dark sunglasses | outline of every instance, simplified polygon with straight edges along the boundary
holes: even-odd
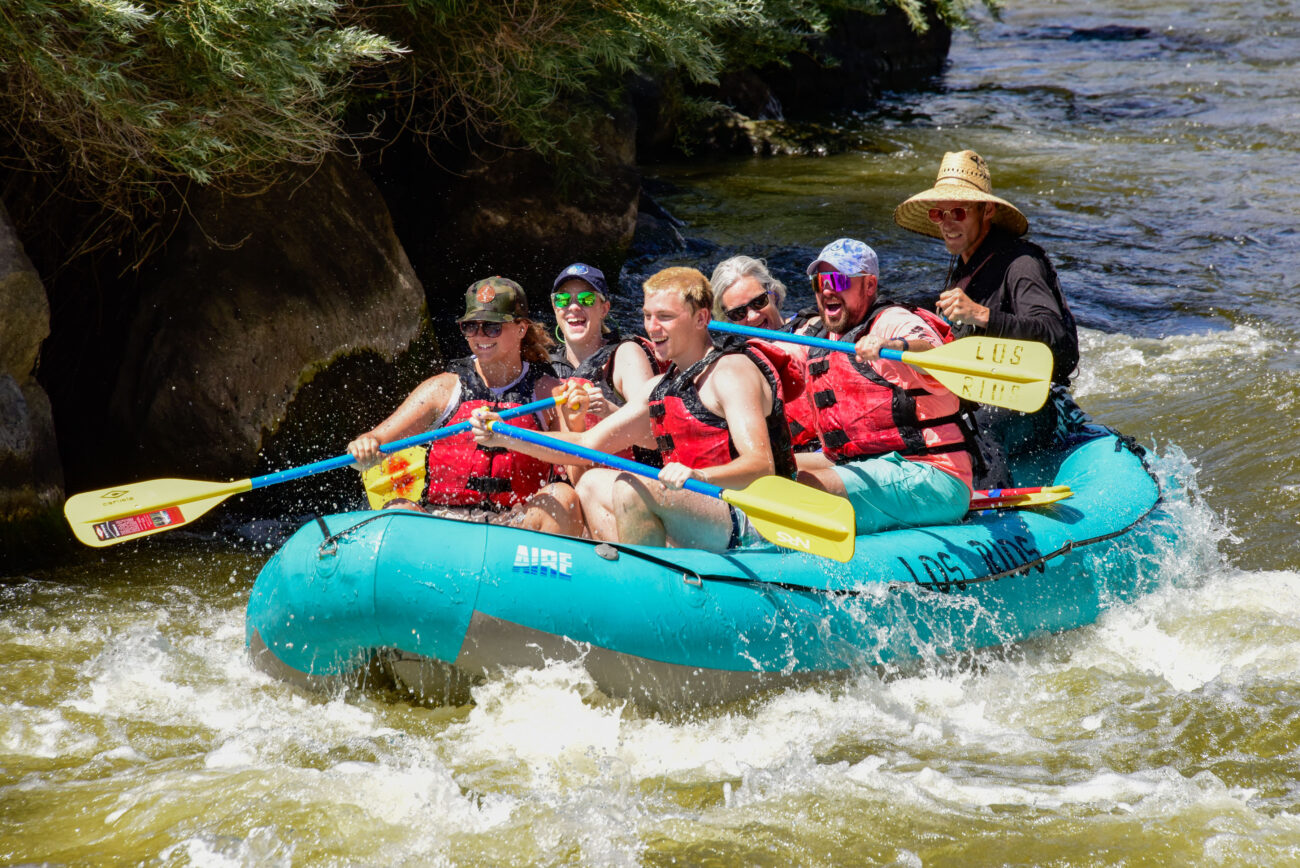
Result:
[[[933,208],[929,209],[928,214],[929,219],[936,224],[941,223],[945,219],[946,215],[951,215],[952,219],[958,222],[964,221],[969,213],[966,208],[959,206],[947,211],[937,208]]]
[[[505,323],[495,322],[463,321],[458,324],[462,333],[466,338],[471,337],[477,334],[481,331],[484,336],[490,338],[496,338],[500,336],[504,327]]]
[[[568,306],[575,298],[574,294],[569,292],[556,292],[552,294],[553,305],[557,309],[562,309]],[[591,307],[597,302],[597,293],[594,291],[581,291],[576,294],[576,300],[579,305],[586,307]]]
[[[813,292],[817,293],[826,289],[839,293],[845,292],[850,288],[852,279],[863,275],[848,275],[836,272],[816,273],[810,277]]]
[[[768,306],[771,300],[768,291],[737,307],[724,310],[724,314],[727,319],[733,322],[739,322],[746,318],[748,311],[759,312]]]

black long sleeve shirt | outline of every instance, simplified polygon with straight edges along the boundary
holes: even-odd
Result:
[[[968,261],[958,261],[948,281],[949,287],[964,283],[964,290],[971,299],[989,309],[989,320],[986,328],[967,325],[953,327],[957,337],[979,334],[1043,342],[1049,346],[1054,356],[1053,381],[1067,386],[1079,359],[1077,326],[1063,295],[1056,272],[1042,249],[1035,244],[1013,236],[995,225]]]

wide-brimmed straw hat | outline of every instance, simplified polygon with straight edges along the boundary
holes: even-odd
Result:
[[[992,220],[993,224],[1001,226],[1018,236],[1023,235],[1028,229],[1027,219],[1015,206],[992,193],[991,175],[983,157],[971,150],[945,153],[934,186],[908,199],[896,208],[893,215],[896,223],[908,230],[934,237],[942,237],[940,226],[929,219],[928,212],[936,202],[950,201],[965,202],[990,202],[997,206]]]

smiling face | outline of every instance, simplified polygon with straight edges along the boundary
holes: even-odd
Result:
[[[841,336],[863,321],[877,293],[878,278],[874,275],[854,276],[850,283],[850,287],[843,292],[835,292],[831,287],[819,288],[816,292],[816,301],[820,314],[830,333]],[[833,273],[835,269],[825,263],[818,263],[818,273]]]
[[[645,334],[650,341],[657,361],[664,362],[671,361],[694,354],[701,346],[709,343],[707,327],[709,316],[708,310],[696,309],[679,294],[670,290],[646,293],[642,309]]]
[[[482,329],[482,325],[494,325],[490,323],[483,323],[473,335],[463,335],[471,352],[479,362],[484,364],[501,363],[517,364],[521,358],[521,347],[523,338],[527,330],[528,324],[526,320],[516,320],[511,322],[499,323],[502,327],[500,335],[496,337],[488,337]]]
[[[967,261],[987,235],[990,228],[995,206],[989,203],[975,202],[944,201],[929,203],[931,208],[936,208],[944,212],[942,221],[938,224],[946,248],[951,255],[961,255],[963,261]],[[950,212],[956,208],[963,208],[966,212],[965,219],[957,221]]]
[[[738,279],[721,294],[722,307],[724,311],[745,305],[757,298],[763,299],[768,303],[758,311],[746,307],[744,318],[736,322],[746,326],[759,328],[778,329],[783,325],[780,314],[770,295],[755,277],[747,275]]]
[[[568,306],[555,309],[556,318],[566,343],[580,343],[594,335],[600,335],[604,321],[610,310],[610,302],[597,292],[595,304],[589,307],[581,305],[577,299],[578,293],[593,292],[592,287],[583,280],[571,279],[563,282],[555,291],[569,293],[571,297]]]

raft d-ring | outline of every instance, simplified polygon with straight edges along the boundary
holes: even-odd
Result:
[[[315,514],[314,518],[324,538],[321,544],[318,548],[318,556],[334,556],[337,552],[337,538],[331,535],[327,524],[321,516]]]
[[[702,578],[696,573],[693,578],[690,574],[683,572],[682,577],[684,583],[698,587],[702,587],[703,582]]]

